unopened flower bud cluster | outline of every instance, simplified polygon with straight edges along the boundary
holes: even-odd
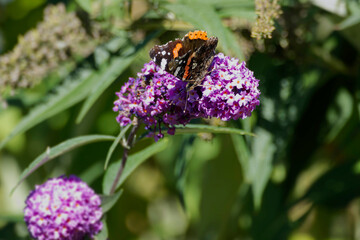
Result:
[[[278,1],[278,0],[255,0],[255,5],[257,17],[257,19],[253,27],[252,26],[252,31],[251,36],[254,38],[258,39],[258,40],[262,38],[270,38],[272,37],[272,33],[275,29],[274,24],[274,19],[280,18],[279,17],[282,12]]]
[[[29,31],[23,36],[19,38],[18,43],[12,51],[0,56],[0,93],[3,94],[11,92],[16,89],[21,88],[28,88],[38,83],[52,71],[66,61],[76,59],[73,57],[85,57],[93,51],[97,42],[88,35],[74,12],[67,12],[63,4],[49,6],[45,8],[43,21],[38,24],[36,28]]]

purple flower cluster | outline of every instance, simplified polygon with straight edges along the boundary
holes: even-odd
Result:
[[[101,216],[102,218],[102,211],[100,206],[101,202],[100,197],[85,183],[75,176],[66,177],[62,177],[50,179],[42,185],[38,186],[31,192],[26,201],[26,206],[24,210],[24,218],[31,236],[38,240],[82,240],[87,236],[91,238],[102,230]]]
[[[163,137],[160,126],[162,123],[169,128],[168,134],[174,134],[175,124],[187,124],[191,119],[216,117],[226,121],[232,119],[245,118],[251,115],[251,113],[259,103],[260,90],[258,90],[259,80],[255,79],[252,72],[246,67],[245,62],[239,63],[238,59],[230,58],[221,53],[215,56],[208,73],[204,79],[201,85],[188,92],[186,90],[186,83],[163,70],[152,61],[146,64],[137,78],[130,78],[117,94],[118,98],[114,103],[113,111],[118,112],[117,120],[121,126],[125,126],[131,123],[131,117],[134,115],[143,121],[148,129],[155,133],[158,128],[159,132],[155,137],[159,138]]]

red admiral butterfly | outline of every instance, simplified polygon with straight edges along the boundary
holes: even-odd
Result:
[[[218,42],[218,37],[212,37],[208,38],[206,31],[194,31],[186,34],[182,39],[178,39],[169,42],[163,45],[156,45],[150,50],[149,55],[157,65],[167,72],[184,81],[188,82],[186,87],[187,91],[192,90],[197,86],[199,86],[208,72],[208,69],[211,64],[215,54],[215,49]]]

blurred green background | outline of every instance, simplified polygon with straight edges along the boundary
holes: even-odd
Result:
[[[0,240],[30,239],[22,218],[22,210],[29,191],[49,178],[65,174],[76,174],[86,181],[100,194],[103,190],[104,164],[111,142],[90,143],[60,155],[31,174],[10,197],[10,192],[19,180],[21,172],[45,150],[72,138],[89,134],[118,135],[119,128],[112,110],[115,93],[129,77],[135,77],[145,63],[149,61],[148,51],[155,44],[162,44],[195,29],[207,30],[208,34],[219,38],[218,51],[247,62],[247,66],[260,81],[261,102],[251,117],[244,120],[221,122],[215,119],[193,123],[236,128],[255,133],[256,137],[246,135],[206,133],[197,132],[169,136],[161,143],[154,143],[154,139],[145,139],[136,144],[131,154],[157,144],[163,144],[162,149],[135,169],[123,186],[124,191],[119,200],[106,216],[109,239],[198,239],[311,240],[315,239],[338,240],[360,240],[360,74],[360,3],[356,0],[321,1],[315,0],[254,1],[250,0],[189,0],[175,1],[153,0],[72,0],[65,1],[27,0],[0,0],[0,140],[2,148],[0,154]],[[122,150],[119,146],[115,151],[111,161],[119,160]]]

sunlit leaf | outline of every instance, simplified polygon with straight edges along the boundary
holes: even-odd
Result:
[[[263,129],[256,131],[257,137],[253,139],[252,148],[252,154],[249,159],[249,166],[248,171],[249,171],[248,175],[250,179],[254,198],[254,205],[256,209],[259,209],[264,191],[267,184],[270,178],[272,170],[273,165],[272,164],[273,155],[276,150],[273,140],[272,135],[268,132]]]
[[[123,73],[138,56],[138,55],[148,42],[160,34],[161,31],[156,31],[151,34],[150,33],[142,43],[135,47],[130,45],[122,51],[122,56],[114,58],[111,60],[110,64],[102,68],[102,69],[98,74],[98,80],[96,84],[89,86],[92,90],[88,97],[84,103],[76,120],[77,124],[83,119],[85,115],[103,92]]]
[[[19,134],[23,133],[44,120],[51,117],[64,110],[77,103],[86,97],[89,91],[89,86],[92,82],[96,81],[96,74],[90,70],[83,71],[80,77],[74,82],[67,81],[62,87],[57,89],[57,93],[49,97],[44,104],[35,107],[28,115],[24,117],[21,121],[15,128],[0,144],[0,149],[14,137]]]
[[[223,50],[227,55],[234,55],[241,59],[244,59],[242,51],[234,35],[223,24],[220,18],[216,12],[215,12],[214,8],[206,4],[196,3],[186,5],[184,4],[170,4],[164,5],[167,9],[175,13],[175,15],[184,21],[188,22],[194,25],[194,27],[202,30],[206,30],[210,35],[216,35],[219,39],[219,44]]]
[[[216,10],[220,18],[229,17],[239,17],[253,21],[255,20],[257,15],[255,13],[255,2],[252,0],[222,0],[224,1],[213,0],[207,1],[209,0],[197,0],[193,1],[189,1],[191,5],[194,2],[201,4],[212,5]]]
[[[44,104],[39,105],[32,109],[28,115],[24,117],[20,123],[15,128],[0,144],[0,149],[4,147],[14,136],[23,133],[41,122],[74,105],[87,97],[94,87],[99,84],[99,78],[106,68],[105,64],[98,72],[91,66],[86,64],[66,79],[63,85],[59,87],[54,91],[57,92],[46,99]],[[114,40],[110,40],[108,45],[106,45],[107,49],[114,42],[119,43],[112,49],[122,47],[121,43],[126,45],[130,43],[122,41],[119,37]]]
[[[110,84],[125,70],[127,69],[134,59],[135,59],[136,55],[125,57],[119,57],[115,58],[111,61],[110,65],[102,68],[97,74],[97,83],[93,86],[88,87],[93,87],[94,91],[91,92],[89,96],[84,103],[77,118],[77,124],[81,121],[94,103]]]
[[[350,16],[343,21],[337,25],[337,29],[339,30],[343,30],[347,28],[349,28],[356,25],[360,23],[360,15],[352,15]]]
[[[159,141],[140,151],[128,157],[127,162],[120,178],[116,186],[119,187],[136,168],[143,162],[155,154],[165,149],[168,143],[168,139],[164,139]],[[107,170],[104,177],[103,182],[103,194],[109,194],[114,181],[116,177],[118,171],[121,164],[121,159],[111,164]]]
[[[228,9],[223,9],[218,12],[218,14],[221,18],[230,17],[238,17],[252,21],[256,21],[255,20],[257,16],[254,10],[250,10],[244,9],[240,10],[236,8],[234,9],[230,8]]]
[[[255,4],[253,0],[224,0],[220,1],[216,0],[190,0],[188,1],[183,1],[186,2],[188,4],[194,4],[192,3],[201,4],[205,4],[214,6],[216,9],[221,8],[231,8],[240,10],[245,8],[250,9],[255,9]]]
[[[76,0],[76,1],[81,7],[81,8],[85,10],[85,11],[90,13],[91,11],[91,2],[93,1],[89,0]]]
[[[33,161],[30,164],[22,173],[19,181],[16,185],[11,192],[12,192],[18,187],[20,183],[24,180],[37,169],[46,163],[59,156],[73,149],[83,145],[95,142],[104,141],[110,141],[116,139],[112,136],[102,135],[89,135],[87,136],[83,136],[70,139],[67,140],[51,148],[48,148],[45,152],[40,155]]]
[[[179,134],[198,133],[200,132],[213,133],[236,134],[243,135],[255,136],[255,134],[247,132],[243,130],[235,128],[223,127],[214,126],[199,124],[188,124],[185,126],[181,125],[177,125],[176,128],[176,133]]]

